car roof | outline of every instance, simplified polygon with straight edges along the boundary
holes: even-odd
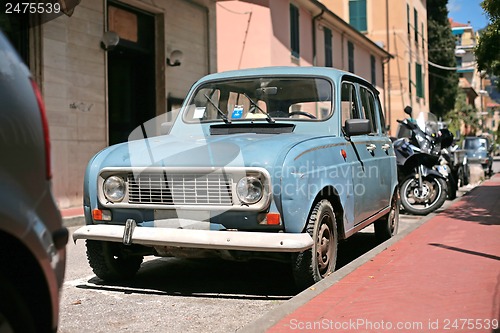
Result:
[[[281,66],[272,66],[270,67],[265,67],[248,69],[234,70],[211,74],[204,77],[199,80],[198,83],[215,80],[239,77],[268,76],[319,76],[328,77],[335,81],[339,80],[346,75],[361,81],[373,88],[370,82],[363,78],[355,74],[334,68],[313,66],[305,67]]]

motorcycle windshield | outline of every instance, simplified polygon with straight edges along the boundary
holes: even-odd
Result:
[[[403,138],[411,138],[412,136],[412,130],[407,127],[407,126],[400,124],[399,123],[396,136],[398,139]]]
[[[435,138],[438,136],[439,126],[437,117],[433,114],[429,112],[425,112],[421,111],[416,115],[415,120],[420,129],[428,135]]]

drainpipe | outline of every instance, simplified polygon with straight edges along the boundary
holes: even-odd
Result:
[[[345,64],[345,56],[344,54],[345,50],[344,43],[344,39],[345,31],[343,31],[341,35],[341,58],[342,70],[346,71]]]
[[[385,99],[386,109],[386,122],[388,119],[389,125],[391,122],[391,105],[390,96],[391,80],[390,61],[390,57],[388,57],[386,62],[387,66],[387,83],[386,94],[387,98]],[[386,40],[387,52],[390,53],[390,44],[389,21],[389,0],[386,0]]]
[[[317,61],[316,57],[317,53],[316,46],[317,48],[316,41],[316,23],[319,18],[324,14],[324,9],[322,9],[320,13],[317,15],[313,17],[312,22],[313,27],[312,28],[312,34],[313,60],[313,66],[315,66],[317,65]]]

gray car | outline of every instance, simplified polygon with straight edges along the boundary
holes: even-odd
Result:
[[[466,137],[463,143],[463,148],[466,152],[467,160],[468,158],[469,163],[480,163],[486,175],[491,176],[492,174],[493,154],[492,156],[493,148],[490,141],[487,137]]]
[[[47,120],[41,94],[29,71],[0,30],[0,332],[57,332],[59,309],[59,292],[63,282],[66,256],[65,248],[68,238],[68,230],[63,227],[60,213],[56,205],[51,192],[50,145]]]

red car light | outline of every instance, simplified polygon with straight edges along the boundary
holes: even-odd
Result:
[[[36,97],[41,116],[42,124],[43,128],[45,148],[46,170],[46,177],[48,180],[52,178],[51,167],[50,143],[49,129],[46,111],[42,96],[37,84],[32,78],[31,83]]]

